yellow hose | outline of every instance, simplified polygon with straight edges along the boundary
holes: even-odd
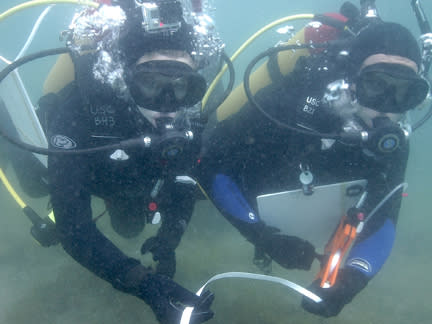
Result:
[[[55,216],[53,211],[51,210],[48,215],[49,219],[51,219],[51,220],[54,224],[56,221],[55,220]]]
[[[208,195],[204,189],[200,184],[199,182],[196,182],[197,185],[200,190],[207,200],[211,201],[211,200]]]
[[[239,49],[235,52],[231,58],[231,61],[234,62],[239,55],[258,37],[265,32],[270,29],[276,26],[289,21],[304,19],[313,19],[315,15],[313,14],[300,14],[298,15],[293,15],[289,16],[276,20],[260,29],[241,45]],[[227,69],[227,65],[224,66],[215,78],[209,87],[202,101],[202,110],[204,110],[208,100],[211,94],[214,90],[217,84]]]
[[[27,204],[25,203],[14,189],[7,178],[3,170],[0,167],[0,179],[9,193],[19,206],[24,210],[25,208],[29,208]],[[51,210],[48,215],[49,219],[55,224],[55,219],[54,212]]]
[[[10,194],[20,207],[23,209],[27,206],[26,205],[16,192],[11,185],[2,169],[0,167],[0,178],[3,183]]]
[[[87,0],[32,0],[34,1],[29,1],[18,5],[7,10],[1,14],[0,15],[0,22],[10,16],[22,10],[37,6],[53,4],[74,4],[93,7],[97,9],[100,5],[100,4],[96,2]]]

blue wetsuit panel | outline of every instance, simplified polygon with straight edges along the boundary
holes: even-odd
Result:
[[[250,206],[241,192],[238,187],[231,178],[225,175],[221,174],[217,174],[214,179],[212,185],[212,197],[215,204],[223,211],[227,213],[233,217],[244,222],[251,223],[257,223],[259,220],[258,216]]]
[[[390,220],[386,220],[382,227],[372,235],[366,239],[354,245],[349,255],[346,265],[357,269],[364,273],[367,277],[371,278],[378,273],[381,268],[390,254],[395,237],[395,224]]]

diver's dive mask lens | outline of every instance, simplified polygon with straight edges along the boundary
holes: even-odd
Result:
[[[145,108],[157,111],[176,111],[178,108],[192,106],[199,102],[205,94],[206,88],[206,81],[200,74],[196,72],[188,65],[184,63],[176,61],[165,61],[161,60],[142,63],[136,66],[133,72],[131,83],[131,93],[137,104]]]
[[[414,108],[424,101],[429,90],[428,82],[419,76],[410,68],[403,65],[382,63],[369,66],[362,70],[356,81],[356,92],[359,103],[363,106],[385,113],[401,113]]]
[[[164,91],[170,90],[174,96],[174,99],[178,101],[184,100],[186,96],[188,89],[188,79],[184,77],[173,78],[162,74],[156,73],[145,73],[141,73],[135,77],[135,81],[141,92],[144,97],[149,98],[155,98],[161,96]]]

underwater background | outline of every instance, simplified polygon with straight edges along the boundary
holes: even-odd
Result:
[[[432,119],[411,136],[411,153],[406,179],[409,185],[408,195],[404,200],[398,223],[396,240],[392,254],[382,270],[337,318],[323,319],[303,311],[299,304],[302,297],[290,290],[274,284],[237,279],[222,280],[209,285],[216,297],[212,307],[216,316],[208,324],[350,323],[355,324],[402,323],[431,324],[432,257],[430,251],[432,240],[431,186],[432,182]],[[40,323],[126,323],[157,323],[149,307],[139,299],[119,292],[71,259],[59,245],[48,248],[38,246],[29,233],[31,224],[4,188],[0,187],[0,323],[15,324]],[[260,272],[252,263],[253,247],[231,227],[207,201],[199,201],[196,206],[194,216],[177,251],[177,271],[175,280],[194,292],[210,277],[219,273],[231,271]],[[279,18],[293,14],[337,11],[344,1],[303,0],[299,1],[271,0],[266,1],[250,0],[214,0],[216,25],[226,45],[226,52],[230,55],[250,36],[261,27]],[[25,10],[0,22],[0,55],[10,59],[14,58],[24,43],[43,7]],[[48,14],[28,52],[63,46],[59,39],[60,31],[66,29],[76,9],[74,5],[57,5]],[[376,3],[383,20],[398,22],[406,26],[418,37],[419,29],[410,5],[411,0],[377,0]],[[43,81],[55,58],[47,58],[31,63],[19,70],[34,104],[41,94]],[[149,225],[139,237],[127,241],[114,233],[106,216],[97,222],[102,231],[128,254],[150,264],[150,257],[141,257],[139,250],[143,241],[157,230]],[[276,43],[282,37],[274,31],[269,31],[252,45],[236,62],[237,80],[241,79],[244,67],[257,53]],[[317,263],[311,272],[289,271],[274,265],[272,275],[279,276],[306,286],[311,282],[317,270]],[[17,190],[40,215],[46,215],[48,199],[31,199],[25,196],[16,183],[12,168],[8,167],[6,172]],[[0,12],[24,1],[2,0],[0,4]],[[424,10],[432,21],[432,1],[422,1]],[[103,211],[103,204],[95,198],[94,215]],[[413,121],[419,119],[426,111],[417,111],[412,114]],[[306,21],[293,23],[298,31]]]

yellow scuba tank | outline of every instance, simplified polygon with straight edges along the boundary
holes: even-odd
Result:
[[[218,121],[221,121],[238,112],[248,101],[246,94],[244,90],[243,83],[236,87],[227,99],[220,105],[216,111]],[[286,75],[291,72],[299,58],[308,54],[307,48],[294,51],[285,51],[278,53],[278,57],[277,59],[279,68],[282,74]],[[250,86],[252,94],[255,95],[260,89],[264,88],[272,83],[268,67],[268,61],[259,67],[256,71],[252,73],[250,80]],[[304,43],[304,28],[286,43],[288,45],[295,44],[299,42],[302,44]]]
[[[43,88],[43,94],[45,95],[49,93],[57,93],[67,85],[75,79],[75,68],[72,60],[69,54],[61,54],[54,65],[51,69],[44,83]]]

